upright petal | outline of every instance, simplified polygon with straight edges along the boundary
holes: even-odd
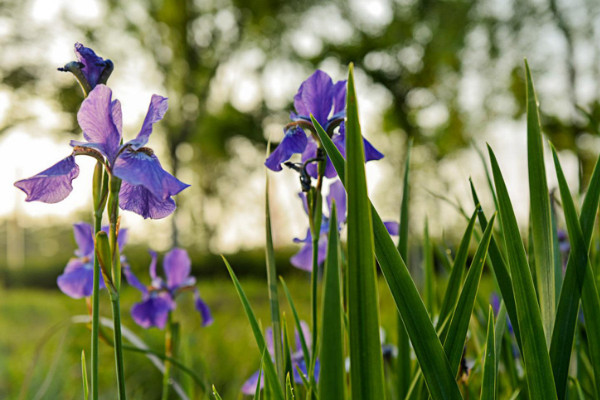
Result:
[[[200,296],[198,291],[196,288],[195,295],[195,307],[198,312],[200,312],[202,319],[202,326],[207,326],[212,324],[213,320],[212,314],[208,306]]]
[[[136,138],[127,143],[135,150],[137,150],[142,147],[147,143],[153,128],[153,124],[161,120],[164,116],[168,108],[167,98],[154,94],[151,99],[148,111],[143,123],[141,129]]]
[[[120,107],[120,103],[111,101],[112,93],[111,89],[104,85],[100,84],[94,88],[83,102],[77,116],[79,124],[83,131],[84,138],[89,142],[97,144],[99,150],[108,158],[111,164],[118,153],[120,145],[121,134],[114,120],[113,115],[117,117],[117,123],[121,124],[119,116],[121,114]]]
[[[97,56],[93,50],[84,46],[80,43],[75,43],[75,52],[79,60],[84,66],[82,70],[83,73],[91,87],[94,88],[97,84],[100,77],[106,65],[106,63],[101,57]]]
[[[75,161],[74,156],[70,156],[32,177],[15,182],[15,186],[27,194],[26,201],[39,201],[47,203],[56,203],[61,201],[67,197],[73,189],[72,182],[79,174],[79,168]]]
[[[150,296],[145,300],[134,305],[131,310],[131,314],[134,321],[143,328],[157,327],[162,330],[165,327],[169,312],[172,310],[172,302],[171,302],[163,296]]]
[[[173,199],[169,197],[165,200],[158,199],[148,190],[145,187],[132,185],[123,180],[119,194],[119,205],[121,209],[131,211],[136,213],[144,218],[159,219],[166,217],[172,213],[176,209],[176,205]]]
[[[76,255],[80,257],[88,257],[93,256],[94,248],[94,243],[92,227],[90,224],[84,222],[80,222],[73,225],[73,228],[75,240],[78,246],[78,248],[75,252]]]
[[[174,248],[165,255],[163,262],[163,267],[167,281],[167,285],[169,289],[175,289],[184,284],[189,277],[191,270],[191,261],[186,251],[179,248]]]
[[[335,200],[336,204],[336,214],[337,220],[340,225],[346,221],[346,214],[347,200],[345,188],[340,180],[338,180],[331,184],[329,189],[329,193],[326,198],[329,210],[331,211],[332,200]]]
[[[281,164],[290,159],[293,154],[302,153],[306,148],[308,141],[306,135],[302,129],[296,127],[286,131],[283,139],[276,149],[272,152],[265,162],[265,166],[274,171],[278,171],[282,170]]]
[[[335,83],[332,90],[333,96],[333,112],[334,116],[344,112],[346,105],[346,80],[342,80]]]
[[[64,272],[57,279],[57,285],[61,291],[70,297],[78,299],[91,296],[93,289],[93,267],[90,262],[86,263],[79,259],[72,259],[67,265]]]
[[[153,281],[157,279],[156,267],[157,265],[157,254],[155,251],[149,250],[149,252],[151,256],[151,261],[149,269],[150,276]]]
[[[152,153],[144,151],[133,151],[127,150],[118,157],[113,167],[113,174],[132,185],[145,187],[149,191],[158,199],[165,200],[181,191],[189,186],[176,178],[163,169],[157,157]]]
[[[320,70],[316,70],[308,79],[303,82],[294,98],[294,105],[297,113],[303,117],[309,117],[311,113],[321,125],[325,126],[333,104],[333,83],[328,74]]]

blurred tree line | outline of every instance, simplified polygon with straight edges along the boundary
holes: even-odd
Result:
[[[115,48],[122,37],[123,55],[134,49],[150,56],[155,62],[170,103],[169,117],[163,123],[170,156],[170,169],[176,176],[182,168],[192,169],[197,196],[187,198],[177,212],[193,223],[195,243],[206,249],[219,224],[202,217],[206,203],[223,195],[218,187],[226,164],[232,162],[232,140],[242,137],[260,149],[267,145],[266,123],[285,125],[297,85],[316,67],[338,66],[343,73],[345,64],[353,62],[381,97],[381,134],[413,138],[417,146],[425,147],[433,162],[467,146],[496,118],[519,119],[524,115],[525,99],[522,60],[527,55],[538,86],[544,129],[558,148],[572,150],[579,158],[582,191],[597,153],[589,147],[598,137],[600,70],[600,3],[593,0],[475,0],[375,0],[371,1],[259,0],[152,0],[126,2],[100,2],[99,21],[89,22],[63,11],[59,15],[64,25],[81,34],[81,41],[105,57],[116,58],[102,44]],[[42,95],[56,98],[71,124],[61,130],[78,134],[75,112],[82,98],[75,83],[52,87],[42,77],[50,70],[39,53],[49,49],[32,48],[31,42],[53,29],[54,21],[44,28],[31,28],[27,23],[31,9],[40,5],[35,1],[4,0],[0,5],[0,22],[11,22],[0,31],[1,66],[0,89],[13,91],[13,100]],[[234,80],[233,89],[255,99],[242,107],[229,95],[219,102],[211,95],[223,80],[228,67],[250,53],[256,55]],[[11,109],[0,122],[0,133],[33,117],[27,111]],[[271,101],[269,90],[292,84],[292,91],[286,102]],[[275,71],[290,71],[296,71],[297,82],[270,82]],[[177,229],[182,217],[173,218],[173,243],[178,243]],[[250,75],[260,87],[244,86]],[[29,46],[35,54],[20,54]],[[18,62],[11,61],[17,53],[21,55]]]

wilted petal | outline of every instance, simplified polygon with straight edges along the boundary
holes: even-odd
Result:
[[[333,104],[333,83],[328,74],[320,70],[316,70],[308,79],[303,82],[294,98],[294,105],[297,113],[303,117],[308,117],[312,114],[321,125],[325,126]]]
[[[308,140],[303,130],[299,128],[293,128],[285,132],[284,138],[275,150],[270,155],[265,162],[265,166],[274,171],[279,171],[282,169],[281,164],[288,160],[294,154],[303,152],[307,146]]]
[[[91,261],[85,262],[80,259],[72,259],[67,265],[63,273],[57,279],[57,284],[62,292],[71,297],[76,299],[91,296],[93,291],[93,265]],[[100,287],[101,289],[105,287],[102,279],[100,279]]]
[[[336,204],[336,215],[338,224],[343,224],[346,220],[346,209],[347,205],[346,194],[345,188],[340,180],[336,180],[333,184],[330,185],[329,192],[326,199],[330,211],[331,213],[331,209],[332,201],[335,200]]]
[[[105,61],[101,57],[97,56],[93,50],[84,46],[80,43],[75,43],[75,52],[79,60],[84,66],[82,69],[83,73],[91,87],[94,88],[97,84],[100,77],[106,65]]]
[[[84,138],[89,142],[97,144],[97,148],[108,158],[111,164],[118,153],[120,145],[121,134],[113,119],[113,115],[120,116],[120,103],[116,102],[112,102],[112,93],[111,89],[104,85],[100,84],[94,88],[83,102],[77,115],[78,122],[83,131]],[[121,124],[120,119],[116,122]]]
[[[189,186],[176,178],[163,169],[157,157],[153,154],[149,154],[144,151],[125,151],[117,159],[113,167],[113,174],[132,185],[145,187],[148,190],[158,199],[165,200],[183,190]]]
[[[39,201],[47,203],[56,203],[61,201],[67,197],[73,189],[72,182],[79,174],[79,168],[75,161],[74,156],[70,156],[32,177],[15,182],[15,186],[27,194],[26,201]]]
[[[133,211],[144,218],[159,219],[163,218],[171,214],[176,208],[175,201],[171,198],[163,200],[157,198],[148,190],[142,186],[134,186],[123,180],[119,194],[119,206],[124,210]]]
[[[167,280],[167,285],[169,289],[174,289],[182,285],[189,277],[191,270],[191,261],[186,251],[179,248],[174,248],[165,255],[163,262],[163,267]]]
[[[127,143],[135,150],[137,150],[142,147],[147,143],[153,128],[153,124],[161,120],[164,116],[168,108],[167,98],[154,94],[151,99],[150,105],[141,129],[136,138]]]
[[[155,296],[151,295],[145,300],[139,303],[137,303],[132,307],[131,314],[134,321],[143,328],[157,327],[161,329],[165,327],[169,312],[172,310],[173,306],[172,302],[164,296],[159,295]]]
[[[394,221],[385,221],[384,224],[389,234],[393,236],[398,236],[399,234],[399,223]]]
[[[212,324],[213,320],[212,314],[208,306],[200,296],[198,291],[196,288],[195,295],[195,307],[198,312],[200,312],[202,319],[202,326],[207,326]]]
[[[94,243],[92,227],[90,224],[84,222],[80,222],[73,225],[73,228],[75,240],[78,246],[78,248],[75,252],[76,255],[80,257],[88,256],[92,256],[94,251]]]

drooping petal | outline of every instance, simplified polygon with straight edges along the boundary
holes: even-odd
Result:
[[[113,174],[132,185],[144,187],[152,193],[155,197],[164,201],[170,197],[180,192],[189,186],[176,178],[163,169],[156,155],[142,151],[133,151],[127,150],[118,157],[113,167]]]
[[[167,98],[154,94],[151,99],[150,105],[141,129],[136,138],[126,143],[130,145],[135,151],[142,147],[147,143],[153,128],[153,124],[161,120],[164,116],[168,108]]]
[[[398,236],[399,234],[399,223],[394,221],[385,221],[384,224],[390,235],[394,236]]]
[[[201,298],[197,289],[195,291],[195,307],[198,312],[200,312],[202,319],[202,326],[208,326],[212,324],[213,320],[212,314],[208,306],[205,301]]]
[[[365,162],[377,160],[381,159],[385,156],[375,148],[368,140],[363,137],[363,143],[365,158]],[[340,126],[339,134],[334,135],[333,141],[338,149],[342,154],[345,159],[345,125],[342,123]]]
[[[261,377],[260,382],[260,389],[264,389],[264,374],[260,374],[260,371],[256,371],[243,385],[241,390],[243,394],[248,395],[254,395],[255,393],[259,378],[259,374]]]
[[[158,199],[148,190],[142,186],[134,186],[123,180],[119,194],[119,205],[121,209],[131,211],[136,213],[144,218],[159,219],[166,217],[172,213],[176,209],[176,205],[173,199],[169,197],[165,200]]]
[[[101,57],[97,56],[93,50],[84,46],[80,43],[75,43],[75,52],[79,60],[84,66],[82,69],[83,74],[92,88],[96,86],[101,75],[106,65],[106,63]]]
[[[70,297],[78,299],[91,296],[93,291],[93,265],[91,261],[85,262],[80,259],[71,259],[67,265],[64,272],[57,279],[57,285],[61,291]],[[104,283],[102,279],[100,281],[100,289],[104,288]]]
[[[45,170],[32,177],[15,182],[15,186],[27,194],[26,201],[39,201],[47,203],[56,203],[61,201],[67,197],[73,189],[72,182],[79,174],[79,168],[75,161],[74,156],[71,155]]]
[[[93,256],[94,248],[94,243],[92,227],[90,224],[84,222],[80,222],[73,225],[73,228],[75,240],[79,248],[75,251],[75,255],[81,257],[88,257]]]
[[[332,201],[335,200],[336,204],[336,214],[337,220],[340,225],[346,221],[346,213],[347,201],[345,188],[340,180],[338,180],[331,184],[329,189],[329,193],[326,198],[329,210],[331,212]]]
[[[179,248],[174,248],[165,255],[163,262],[163,267],[167,281],[167,285],[170,290],[175,289],[184,284],[189,277],[191,270],[191,261],[186,251]]]
[[[145,300],[134,305],[131,310],[131,314],[134,321],[143,328],[157,327],[162,330],[165,327],[169,312],[172,311],[173,303],[163,295],[156,295],[158,296],[151,295]]]
[[[304,246],[293,256],[291,257],[290,261],[292,265],[300,269],[310,272],[312,272],[312,268],[313,248],[312,241],[309,236],[305,242]],[[327,245],[327,238],[322,236],[319,240],[318,249],[318,266],[322,265],[326,255]]]
[[[303,130],[297,127],[288,130],[285,134],[283,139],[276,149],[272,152],[265,162],[265,166],[274,171],[278,171],[282,170],[281,164],[288,160],[294,154],[303,152],[307,146],[308,140]]]
[[[121,269],[122,270],[129,285],[137,289],[143,293],[145,296],[148,292],[147,287],[141,283],[135,274],[134,274],[129,265],[128,265]]]
[[[78,122],[83,131],[84,138],[89,142],[97,144],[97,149],[101,151],[108,159],[111,164],[119,151],[121,134],[113,118],[114,114],[118,118],[117,123],[121,124],[119,116],[121,114],[119,102],[112,102],[112,90],[104,85],[100,84],[94,88],[83,102],[77,115]]]
[[[303,82],[294,98],[294,105],[297,113],[303,117],[308,117],[312,114],[321,125],[325,126],[333,104],[333,83],[328,74],[320,70],[316,70],[308,79]]]

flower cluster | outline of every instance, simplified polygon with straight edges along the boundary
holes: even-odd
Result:
[[[156,327],[163,329],[166,324],[168,316],[176,307],[175,299],[180,294],[187,291],[193,291],[195,298],[195,308],[201,315],[204,326],[210,325],[213,320],[209,307],[202,299],[196,286],[196,280],[191,274],[191,262],[186,250],[175,248],[166,254],[163,261],[163,268],[166,280],[157,275],[156,269],[157,265],[157,253],[150,251],[152,259],[149,269],[150,276],[152,280],[150,286],[143,285],[127,265],[123,270],[129,284],[142,292],[142,301],[134,305],[131,311],[132,317],[137,324],[145,328]]]
[[[81,61],[86,78],[94,87],[83,102],[77,116],[85,141],[70,141],[73,151],[70,155],[49,168],[31,177],[16,182],[15,186],[27,194],[26,201],[39,201],[49,203],[56,203],[66,198],[72,191],[72,181],[79,176],[79,168],[75,161],[75,155],[85,155],[94,157],[106,167],[108,173],[122,180],[119,195],[119,205],[122,209],[132,211],[146,218],[160,219],[168,216],[177,208],[172,197],[189,186],[165,171],[151,149],[145,147],[153,130],[153,125],[162,119],[168,108],[167,98],[153,94],[145,119],[139,132],[135,138],[123,144],[121,103],[117,100],[112,100],[112,90],[103,84],[97,84],[100,68],[104,62],[92,51],[78,44],[75,49]]]

